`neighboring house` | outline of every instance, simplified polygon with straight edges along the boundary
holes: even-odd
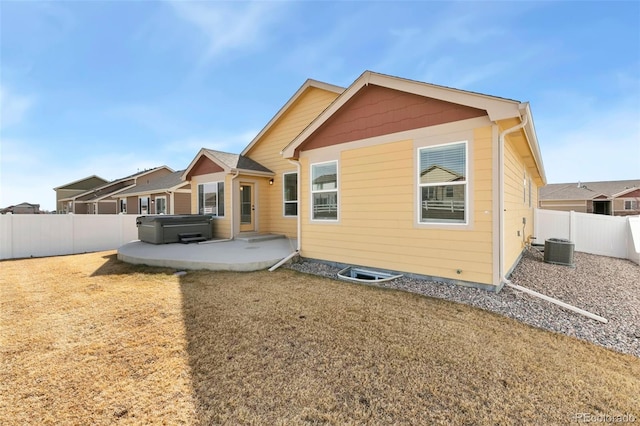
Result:
[[[61,201],[61,200],[70,198],[83,193],[94,188],[107,184],[108,181],[95,175],[93,175],[82,179],[53,188],[56,193],[56,212],[60,214],[70,213],[69,204],[70,203]]]
[[[140,211],[141,206],[148,206],[146,214],[191,214],[191,186],[189,181],[183,181],[181,177],[184,171],[182,170],[150,179],[148,183],[140,183],[111,197],[117,200],[117,213],[126,214],[141,214]]]
[[[529,104],[517,101],[378,74],[367,71],[346,89],[309,80],[293,96],[241,154],[233,158],[252,166],[229,165],[222,157],[228,154],[202,149],[185,172],[184,178],[192,183],[192,211],[225,215],[216,228],[219,237],[232,237],[243,231],[279,233],[297,238],[301,256],[325,261],[386,269],[446,279],[456,283],[498,290],[517,262],[533,230],[533,210],[537,205],[537,188],[547,183]]]
[[[634,180],[585,182],[550,184],[539,189],[539,205],[540,209],[557,210],[620,216],[635,215],[640,215],[640,179]]]
[[[0,210],[0,214],[12,213],[13,214],[40,214],[40,204],[33,204],[24,202],[17,205],[11,206],[5,208]]]
[[[61,199],[60,202],[65,203],[67,212],[77,214],[116,214],[118,211],[118,201],[114,196],[137,185],[147,184],[151,181],[160,177],[173,173],[174,171],[165,165],[151,169],[142,171],[126,177],[109,182],[105,184],[73,196]],[[143,211],[145,215],[150,212],[148,203],[138,206],[138,211]]]

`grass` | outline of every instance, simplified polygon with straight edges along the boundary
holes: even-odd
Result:
[[[5,424],[315,424],[413,424],[417,423],[476,424],[570,423],[578,413],[640,416],[640,359],[568,337],[540,330],[480,309],[401,292],[344,283],[280,269],[274,273],[229,273],[191,272],[179,278],[171,270],[120,264],[111,252],[51,258],[0,262],[0,350],[3,358],[0,373],[0,411]]]

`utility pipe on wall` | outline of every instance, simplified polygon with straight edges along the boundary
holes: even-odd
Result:
[[[297,244],[296,251],[299,253],[301,249],[301,215],[300,211],[301,195],[301,166],[300,162],[296,160],[296,161],[289,159],[288,161],[296,166],[297,170],[297,199],[298,203],[297,216]]]
[[[498,145],[499,150],[498,154],[500,159],[499,164],[499,228],[500,232],[499,257],[499,269],[500,283],[506,282],[506,278],[504,273],[505,251],[505,231],[504,208],[504,156],[505,139],[506,135],[522,129],[528,123],[528,116],[526,113],[519,124],[503,131],[499,135],[499,141]]]
[[[516,290],[521,291],[544,300],[603,323],[607,323],[609,320],[561,301],[513,283],[507,279],[504,273],[505,253],[505,240],[504,199],[504,158],[505,138],[507,134],[517,131],[525,127],[528,122],[528,115],[526,112],[521,122],[517,125],[505,130],[499,134],[499,195],[499,220],[500,224],[499,228],[500,232],[499,257],[500,279],[500,283],[510,287]]]
[[[297,171],[297,198],[298,202],[297,221],[297,246],[295,251],[277,263],[269,269],[270,273],[274,271],[282,265],[300,253],[301,247],[301,216],[300,212],[301,188],[300,181],[301,183],[301,167],[300,162],[288,159],[289,163],[296,165]]]

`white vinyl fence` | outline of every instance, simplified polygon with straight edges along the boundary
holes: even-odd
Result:
[[[536,242],[542,245],[547,238],[560,238],[567,239],[573,242],[577,251],[619,258],[626,258],[640,264],[640,218],[636,216],[632,217],[623,217],[559,211],[535,209],[535,222]]]
[[[136,215],[18,215],[6,214],[0,216],[0,259],[6,259],[32,257],[40,257],[81,253],[116,249],[126,243],[137,239]]]

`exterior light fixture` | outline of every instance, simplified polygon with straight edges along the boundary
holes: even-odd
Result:
[[[273,186],[274,180],[272,177],[269,181],[269,183],[271,186],[272,184]]]

